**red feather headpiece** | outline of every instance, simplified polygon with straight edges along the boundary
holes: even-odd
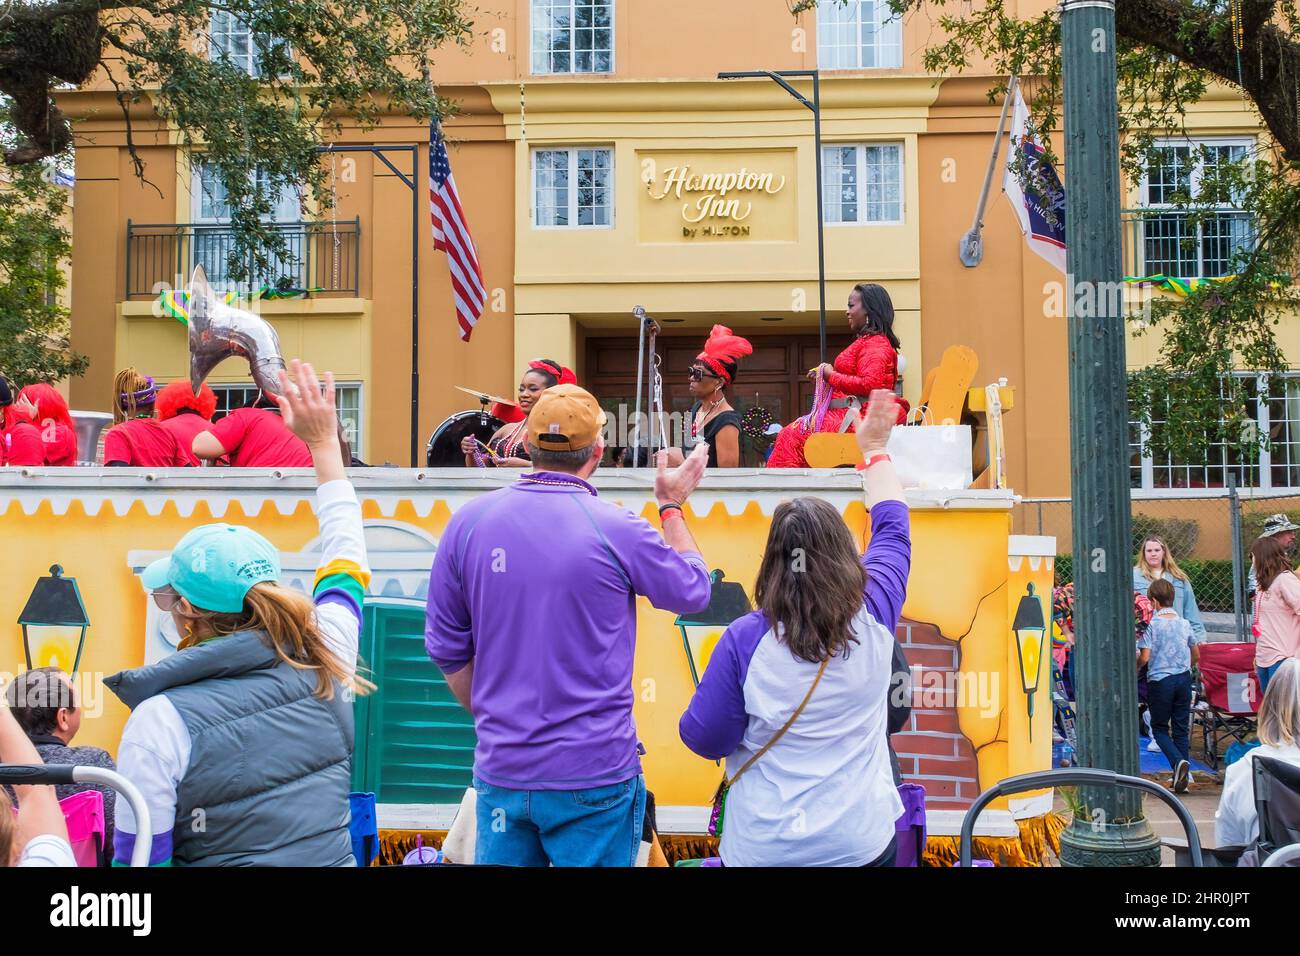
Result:
[[[175,417],[183,409],[188,409],[197,413],[202,418],[210,421],[217,404],[217,398],[214,392],[206,383],[201,385],[199,395],[195,396],[188,380],[178,380],[170,383],[158,392],[155,406],[159,420],[165,420]]]
[[[731,329],[721,325],[714,325],[702,351],[697,357],[697,361],[702,362],[716,375],[730,383],[736,375],[739,358],[752,354],[753,348],[750,342],[744,338],[733,334]]]

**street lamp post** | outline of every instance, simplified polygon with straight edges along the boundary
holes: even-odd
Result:
[[[796,100],[812,112],[814,120],[817,226],[819,293],[819,362],[826,363],[826,311],[823,194],[819,70],[807,70],[779,71],[731,71],[717,73],[718,79],[769,78],[779,85]],[[811,101],[787,82],[787,78],[812,79],[813,97]]]
[[[1060,7],[1067,195],[1066,226],[1073,546],[1075,587],[1077,737],[1079,764],[1133,776],[1138,774],[1135,649],[1130,564],[1131,515],[1127,449],[1127,401],[1123,297],[1113,293],[1122,286],[1114,0],[1062,0]],[[1086,820],[1076,814],[1061,840],[1061,862],[1081,866],[1159,866],[1160,844],[1143,815],[1140,793],[1131,789],[1084,787],[1081,794]]]

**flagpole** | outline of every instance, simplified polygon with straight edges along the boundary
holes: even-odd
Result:
[[[1010,79],[1000,116],[999,123],[972,227],[959,241],[959,257],[964,266],[971,268],[978,266],[982,260],[983,252],[982,230],[985,208],[993,174],[999,155],[1009,108],[1018,87],[1018,77],[1012,75]]]

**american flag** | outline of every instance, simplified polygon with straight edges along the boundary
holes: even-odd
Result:
[[[447,253],[454,300],[462,339],[468,342],[473,327],[484,310],[487,298],[480,263],[458,195],[444,139],[438,121],[432,120],[430,126],[430,198],[434,248]]]

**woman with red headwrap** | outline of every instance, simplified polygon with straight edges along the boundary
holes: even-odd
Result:
[[[809,434],[846,431],[857,421],[858,411],[875,389],[894,390],[898,379],[898,351],[901,343],[893,331],[894,309],[887,291],[877,284],[858,284],[850,293],[846,312],[849,328],[856,336],[855,340],[837,355],[833,364],[825,363],[808,373],[819,385],[812,413],[785,426],[778,435],[768,462],[768,468],[786,467],[809,468],[804,453],[804,445]],[[906,419],[907,403],[900,398],[898,420],[900,424]]]
[[[193,465],[198,466],[201,461],[192,453],[195,436],[212,429],[212,416],[216,410],[217,398],[213,390],[205,383],[200,386],[199,394],[195,395],[188,380],[177,380],[168,384],[158,392],[155,406],[158,418],[162,425],[176,437],[183,453],[189,456]]]
[[[473,436],[466,436],[461,443],[461,449],[466,458],[467,467],[477,465],[479,460],[497,467],[529,467],[530,461],[527,446],[527,414],[542,391],[557,384],[576,384],[576,375],[569,369],[550,359],[532,360],[518,385],[516,415],[492,435],[487,444],[493,456],[483,455]],[[495,415],[500,405],[493,409]],[[505,406],[504,411],[512,407]]]
[[[39,431],[44,449],[44,464],[54,466],[74,466],[77,462],[77,442],[75,428],[66,400],[52,385],[42,383],[25,386],[18,394],[17,404],[26,408],[29,416]]]
[[[690,367],[689,391],[695,402],[690,411],[689,435],[684,438],[684,453],[688,454],[701,441],[709,445],[708,467],[740,467],[739,439],[741,419],[728,400],[725,390],[736,379],[739,358],[752,354],[752,344],[723,325],[714,325],[704,347]]]

